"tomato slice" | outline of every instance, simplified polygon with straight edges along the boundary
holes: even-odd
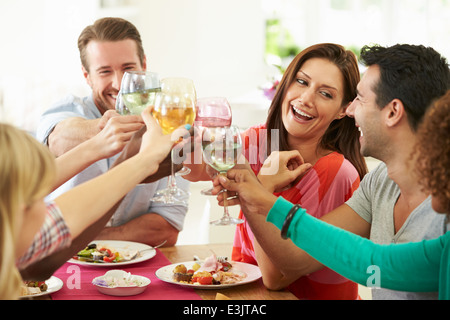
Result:
[[[102,248],[98,250],[101,252],[103,252],[107,255],[103,257],[103,261],[108,262],[113,262],[116,258],[118,253],[112,253],[111,250],[110,250],[106,248]]]
[[[213,280],[213,277],[209,276],[205,277],[199,277],[197,278],[197,282],[202,285],[211,285]]]
[[[222,271],[226,272],[232,268],[232,266],[229,262],[226,262],[222,263],[221,271]]]
[[[101,248],[97,250],[100,251],[98,252],[104,253],[108,256],[111,256],[112,253],[110,249],[105,248]]]

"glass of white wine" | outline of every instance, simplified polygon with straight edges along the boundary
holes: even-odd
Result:
[[[204,128],[202,138],[203,158],[206,163],[221,174],[226,176],[226,172],[235,166],[242,151],[242,143],[240,131],[237,127],[233,126],[227,127],[216,127]],[[227,190],[224,190],[224,213],[221,219],[209,222],[214,225],[231,225],[243,223],[242,219],[233,218],[229,214],[227,204]]]
[[[116,111],[122,115],[139,115],[149,106],[154,105],[157,92],[161,92],[161,85],[158,73],[142,71],[126,71],[122,79],[121,88],[116,103]]]
[[[195,116],[196,92],[194,84],[192,80],[184,78],[166,78],[161,80],[161,90],[156,96],[153,112],[153,115],[160,125],[164,134],[170,134],[176,129],[187,124],[193,125]],[[169,204],[179,204],[186,205],[187,203],[181,199],[189,194],[176,185],[174,164],[176,148],[172,148],[172,173],[169,177],[167,188],[158,192],[151,201]],[[183,167],[184,174],[188,174],[190,169]]]

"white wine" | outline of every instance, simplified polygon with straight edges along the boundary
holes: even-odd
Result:
[[[239,156],[241,152],[241,144],[236,142],[228,141],[224,141],[220,140],[222,141],[206,142],[203,143],[203,154],[205,162],[209,165],[216,170],[220,172],[225,172],[234,167],[237,162]]]
[[[124,115],[140,115],[148,106],[154,105],[156,94],[162,90],[159,88],[153,88],[151,89],[135,92],[124,94],[122,94],[122,98],[127,110],[124,110]]]
[[[193,108],[166,108],[168,109],[163,108],[159,110],[155,108],[153,112],[153,115],[160,125],[164,134],[169,134],[173,132],[173,131],[181,126],[188,124],[192,125],[194,121],[195,116],[195,112]]]

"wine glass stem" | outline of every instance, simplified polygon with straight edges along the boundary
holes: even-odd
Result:
[[[223,192],[224,206],[224,218],[229,218],[229,215],[227,203],[227,192],[226,188]]]
[[[175,172],[175,168],[173,160],[174,156],[174,149],[172,149],[171,152],[171,174],[168,179],[168,187],[171,189],[176,188]]]
[[[229,219],[230,216],[228,211],[227,198],[228,197],[227,190],[225,189],[223,190],[224,208],[224,214],[222,219]],[[227,176],[227,173],[225,172],[220,172],[219,174],[225,177]]]

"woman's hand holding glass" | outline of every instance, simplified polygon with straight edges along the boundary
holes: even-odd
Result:
[[[142,135],[141,146],[139,152],[145,154],[155,162],[159,165],[167,156],[171,152],[173,145],[179,140],[170,135],[165,135],[161,128],[152,115],[152,109],[153,108],[149,107],[142,112],[142,117],[145,123],[147,128],[146,132]],[[154,174],[157,170],[154,170],[148,173],[150,175]]]
[[[267,214],[277,199],[277,197],[267,190],[258,180],[253,171],[249,168],[234,168],[229,171],[226,177],[221,175],[220,175],[214,179],[214,183],[213,194],[218,194],[217,198],[220,205],[240,205],[243,212],[246,216],[250,214],[259,215],[267,215]],[[220,191],[226,188],[229,192],[232,199],[226,199],[227,195]]]

